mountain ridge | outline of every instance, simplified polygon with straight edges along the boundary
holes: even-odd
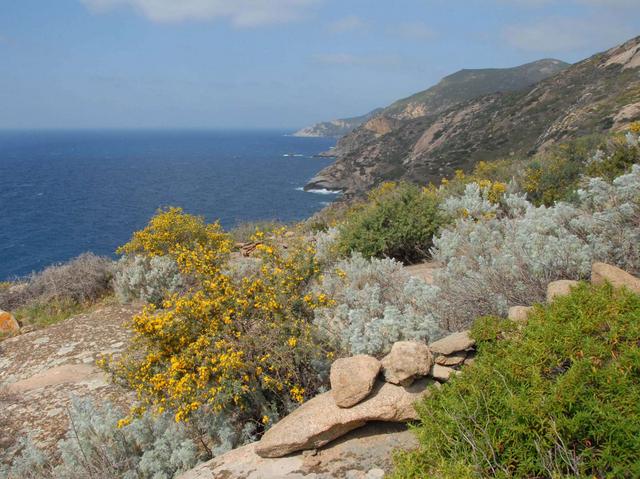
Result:
[[[520,90],[500,91],[480,95],[459,101],[449,102],[437,99],[435,108],[413,118],[399,118],[385,111],[340,139],[332,153],[337,160],[309,181],[307,187],[341,190],[350,195],[358,195],[384,180],[404,180],[420,182],[436,181],[458,169],[470,168],[477,161],[518,154],[530,154],[556,142],[594,132],[603,132],[618,128],[640,117],[640,36],[554,73]],[[466,71],[462,70],[442,79],[450,79]]]
[[[362,124],[378,114],[384,109],[378,108],[363,115],[354,117],[337,119],[316,123],[310,126],[298,130],[291,136],[304,137],[333,137],[338,138],[347,134]]]

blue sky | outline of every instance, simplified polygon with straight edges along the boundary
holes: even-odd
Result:
[[[294,128],[321,120],[359,114],[425,88],[457,69],[512,66],[541,58],[552,57],[574,62],[640,34],[640,0],[0,0],[0,128]]]

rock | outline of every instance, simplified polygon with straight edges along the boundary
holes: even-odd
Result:
[[[578,281],[570,280],[557,280],[549,283],[547,287],[546,298],[547,302],[552,302],[555,298],[568,295],[573,287],[575,287],[578,283]]]
[[[458,371],[448,367],[435,364],[431,371],[431,376],[435,379],[441,381],[447,381],[452,374],[458,373]]]
[[[330,373],[331,393],[336,403],[339,407],[348,408],[360,402],[369,395],[372,390],[381,367],[380,361],[373,357],[368,355],[356,355],[356,356],[339,359],[332,364]]]
[[[414,341],[400,341],[393,344],[390,353],[381,360],[385,381],[395,384],[406,386],[411,384],[415,378],[429,375],[433,362],[433,358],[428,346],[426,344]]]
[[[607,282],[617,288],[625,287],[631,291],[640,294],[640,278],[638,278],[617,267],[605,263],[597,262],[592,265],[591,283],[598,285]]]
[[[20,332],[20,325],[13,316],[13,315],[8,312],[0,310],[0,334],[14,334]]]
[[[475,340],[471,338],[468,331],[463,331],[461,332],[454,333],[439,340],[429,345],[431,352],[435,354],[448,355],[466,350],[472,348],[475,344]]]
[[[414,265],[406,266],[402,267],[404,271],[411,276],[415,277],[424,281],[428,284],[434,284],[434,275],[442,269],[442,264],[432,261]]]
[[[443,355],[436,356],[435,363],[440,365],[449,367],[453,366],[457,366],[463,363],[467,357],[467,353],[463,351],[464,352],[458,352],[447,356]]]
[[[404,422],[417,419],[417,414],[414,408],[415,401],[428,394],[428,387],[433,381],[424,379],[407,388],[378,381],[372,394],[368,399],[350,408],[341,408],[336,405],[330,392],[319,395],[305,403],[266,432],[255,448],[256,453],[262,457],[280,457],[297,451],[321,447],[352,430],[358,428],[371,421]]]
[[[522,306],[514,306],[508,309],[508,319],[518,323],[525,323],[529,314],[533,309],[532,307]]]
[[[367,479],[383,479],[385,475],[385,471],[381,469],[377,468],[368,471],[365,477]]]
[[[384,471],[390,472],[393,468],[392,455],[396,449],[409,450],[417,447],[417,439],[403,424],[389,423],[370,423],[365,426],[352,432],[320,449],[313,456],[299,453],[280,458],[262,458],[255,453],[255,448],[258,443],[253,443],[223,454],[180,475],[179,479],[325,479],[345,478],[346,471],[361,471],[366,479],[380,478]]]
[[[105,354],[114,354],[116,358],[125,349],[130,337],[130,331],[127,326],[133,315],[139,312],[141,305],[118,305],[114,304],[95,308],[85,314],[78,315],[48,327],[5,339],[0,344],[0,442],[5,433],[12,441],[0,446],[0,463],[10,459],[19,448],[18,438],[30,435],[34,443],[47,454],[55,454],[56,445],[67,433],[69,426],[68,410],[74,397],[92,400],[96,404],[109,402],[125,411],[135,404],[135,394],[111,382],[106,374],[95,365],[95,360]],[[7,401],[2,401],[3,394],[8,396]]]

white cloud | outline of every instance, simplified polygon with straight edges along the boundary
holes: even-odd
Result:
[[[620,21],[614,21],[603,18],[576,18],[552,17],[533,23],[507,26],[502,33],[508,43],[519,49],[537,52],[564,52],[573,51],[584,48],[594,49],[611,47],[631,37],[634,33]]]
[[[333,22],[328,25],[328,30],[333,33],[339,33],[362,30],[367,28],[368,26],[366,22],[358,16],[352,15],[337,20]]]
[[[435,35],[435,31],[425,24],[421,22],[407,22],[390,27],[387,31],[392,34],[408,40],[421,40],[433,38]]]
[[[308,12],[309,8],[322,0],[79,0],[93,11],[99,13],[122,7],[130,7],[152,21],[165,23],[191,21],[204,21],[220,19],[227,19],[236,27],[251,27],[269,24],[290,22],[304,17]]]

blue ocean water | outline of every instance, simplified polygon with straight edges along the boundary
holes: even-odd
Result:
[[[309,216],[336,197],[300,191],[306,181],[331,161],[314,155],[333,146],[332,139],[291,137],[279,131],[25,131],[21,132],[0,132],[0,280],[27,274],[53,263],[69,259],[85,251],[109,255],[129,238],[132,232],[143,227],[159,206],[180,206],[190,213],[203,215],[209,220],[219,219],[226,229],[242,221],[263,219],[298,220]]]

